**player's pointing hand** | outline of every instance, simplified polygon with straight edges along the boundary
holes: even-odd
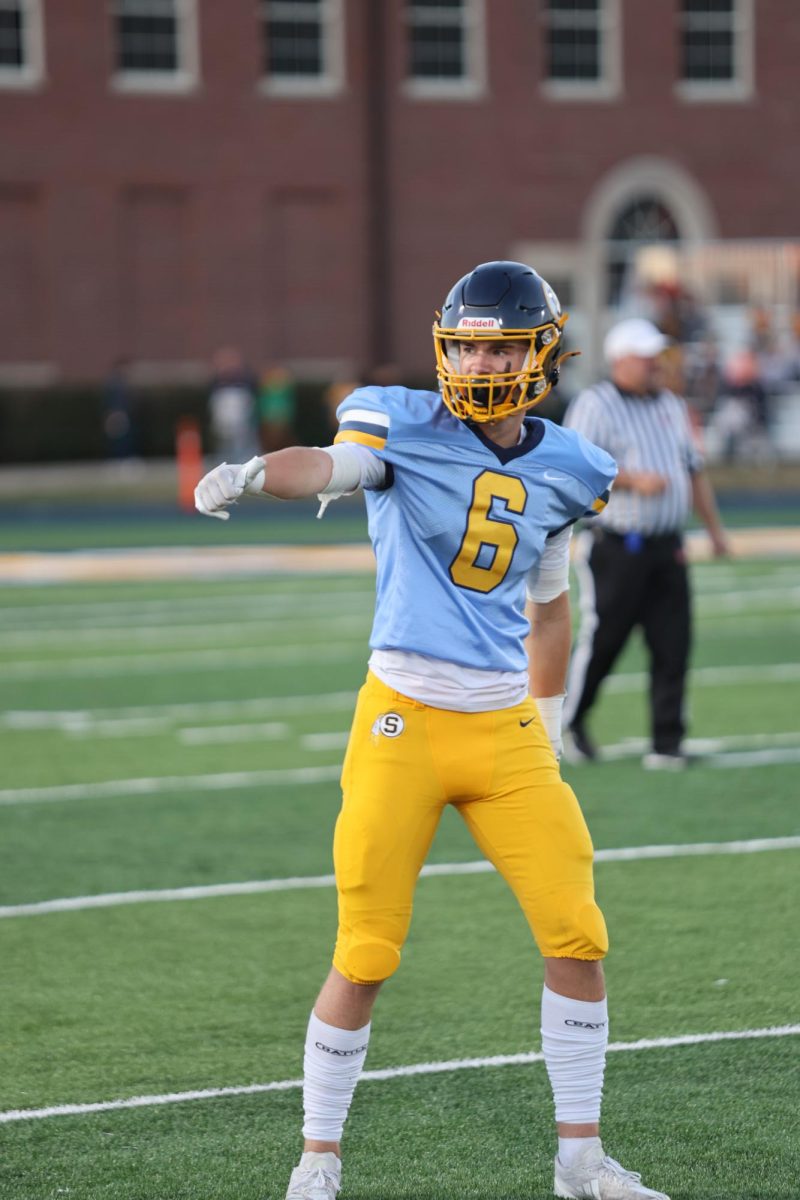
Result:
[[[236,503],[242,494],[260,494],[263,488],[265,473],[264,459],[257,455],[245,464],[220,464],[205,475],[196,487],[194,495],[196,508],[201,514],[228,521],[230,514],[226,509],[232,504]]]

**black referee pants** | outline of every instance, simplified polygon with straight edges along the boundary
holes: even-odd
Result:
[[[650,657],[650,702],[653,751],[665,754],[679,749],[684,733],[684,693],[691,639],[691,614],[688,575],[680,534],[645,537],[614,534],[604,530],[591,531],[593,543],[588,560],[579,573],[581,592],[581,627],[570,665],[565,718],[567,724],[579,724],[591,708],[601,686],[635,626],[641,626]]]

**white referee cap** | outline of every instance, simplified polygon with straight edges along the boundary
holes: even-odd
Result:
[[[611,328],[605,338],[603,348],[606,360],[610,363],[627,356],[654,357],[660,354],[669,344],[669,340],[651,321],[641,318],[631,318],[622,321]]]

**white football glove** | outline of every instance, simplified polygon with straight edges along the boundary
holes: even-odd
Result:
[[[242,494],[260,494],[263,488],[265,473],[265,466],[263,458],[256,456],[243,465],[222,463],[206,474],[195,488],[194,496],[196,508],[201,514],[228,521],[230,514],[226,509],[230,505],[236,503]]]
[[[551,743],[556,758],[560,760],[563,752],[562,731],[562,712],[565,694],[541,698],[535,698],[541,721]]]

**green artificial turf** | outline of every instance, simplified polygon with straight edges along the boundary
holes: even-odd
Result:
[[[321,735],[343,735],[365,667],[373,582],[367,576],[0,588],[0,906],[121,892],[329,874],[341,744]],[[249,895],[138,903],[0,919],[0,1112],[298,1079],[307,1013],[328,962],[335,925],[335,892],[327,885]],[[791,936],[800,902],[798,849],[598,863],[595,880],[613,940],[608,965],[613,1043],[797,1024],[800,976]],[[608,1150],[676,1200],[779,1200],[799,1194],[800,1037],[792,1036],[612,1052],[608,1060],[604,1135]],[[0,1123],[1,1200],[280,1200],[299,1145],[300,1091],[286,1091]],[[346,1137],[345,1200],[530,1199],[551,1194],[552,1106],[543,1066],[534,1063],[362,1082]],[[524,921],[501,878],[485,873],[423,879],[403,963],[377,1007],[368,1069],[536,1050],[541,967]],[[778,560],[704,565],[694,569],[697,622],[691,701],[692,736],[727,738],[720,759],[757,734],[800,752],[797,629],[798,563]],[[708,759],[679,776],[645,772],[631,756],[563,770],[580,797],[598,849],[800,836],[796,762],[747,761],[726,769]],[[633,641],[593,715],[593,732],[606,747],[647,733],[643,648]],[[439,865],[479,858],[459,818],[446,813],[430,857]],[[323,781],[241,782],[211,789],[202,780],[232,772],[297,771],[319,766],[329,771]],[[89,785],[144,778],[152,790],[92,794]],[[733,672],[717,682],[703,674],[714,667]]]

